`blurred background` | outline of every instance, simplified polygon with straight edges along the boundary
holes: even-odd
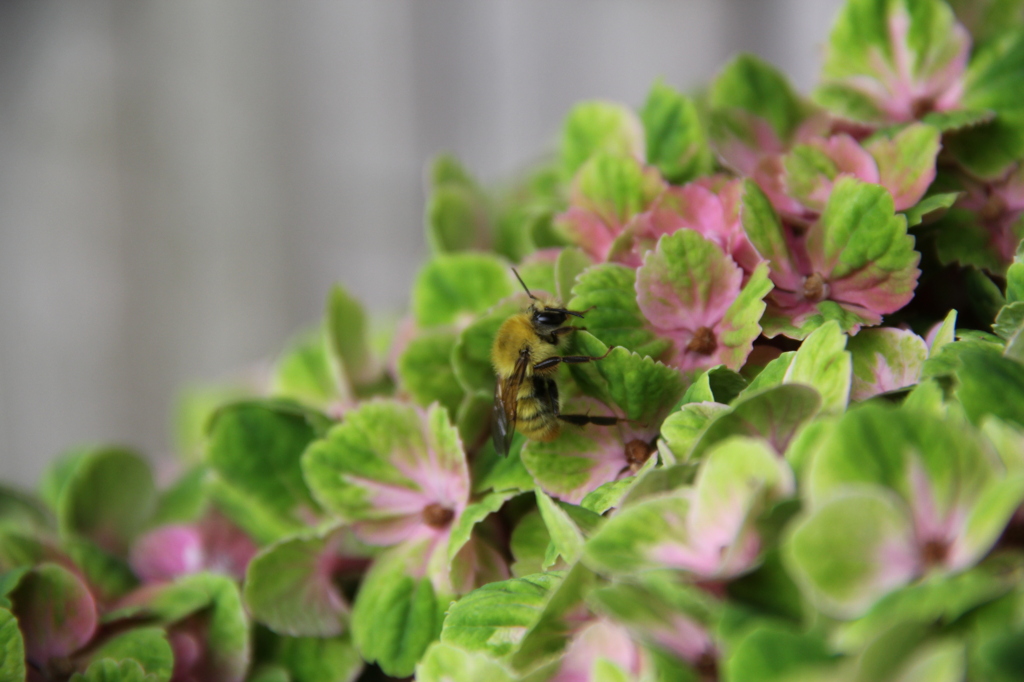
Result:
[[[579,99],[608,98],[639,107],[656,77],[684,91],[702,85],[736,50],[755,52],[786,71],[804,93],[814,81],[830,25],[841,0],[217,0],[4,0],[0,5],[0,478],[30,487],[51,458],[78,442],[114,442],[134,446],[155,457],[171,452],[171,410],[181,386],[220,379],[272,359],[292,333],[317,321],[330,284],[340,282],[375,312],[401,313],[413,277],[426,252],[422,230],[423,168],[440,151],[454,152],[484,183],[507,178],[553,147],[562,118]]]

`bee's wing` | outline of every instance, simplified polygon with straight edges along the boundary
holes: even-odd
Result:
[[[519,389],[525,377],[529,361],[529,351],[526,347],[520,353],[512,373],[504,379],[499,378],[496,385],[493,409],[494,418],[492,426],[492,438],[496,453],[506,457],[514,435],[517,417]]]

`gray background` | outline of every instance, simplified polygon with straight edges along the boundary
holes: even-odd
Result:
[[[112,441],[134,445],[155,457],[170,453],[170,414],[177,390],[192,381],[216,380],[269,360],[296,329],[316,321],[328,287],[338,280],[376,311],[398,313],[424,251],[421,223],[423,166],[438,151],[453,151],[485,182],[507,177],[551,147],[563,115],[578,99],[609,98],[638,106],[657,76],[684,90],[705,82],[738,49],[756,52],[790,73],[805,92],[817,76],[821,48],[840,0],[373,0],[344,2],[223,0],[8,0],[0,5],[0,478],[31,486],[49,459],[74,443]]]

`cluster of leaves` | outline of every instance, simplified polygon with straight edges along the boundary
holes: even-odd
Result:
[[[160,490],[143,458],[119,448],[72,452],[44,477],[38,498],[0,488],[0,680],[295,681],[406,678],[424,680],[1011,680],[1024,664],[1024,249],[1024,3],[1008,0],[849,0],[832,30],[820,86],[805,100],[776,70],[753,56],[738,56],[695,98],[658,82],[639,112],[608,102],[584,102],[569,112],[557,156],[517,185],[486,192],[450,157],[434,164],[425,227],[433,254],[416,277],[409,316],[379,344],[361,307],[339,287],[330,292],[322,325],[295,340],[260,386],[195,393],[182,409],[181,476]],[[510,271],[513,264],[533,292],[587,313],[572,352],[604,359],[558,370],[562,410],[620,416],[616,426],[567,427],[550,443],[515,438],[507,458],[497,455],[489,437],[495,378],[489,353],[501,323],[530,304]]]

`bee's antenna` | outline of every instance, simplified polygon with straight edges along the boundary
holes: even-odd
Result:
[[[512,270],[515,275],[522,286],[530,298],[534,300],[540,300],[530,292],[527,286],[522,279],[514,267],[513,266]]]

